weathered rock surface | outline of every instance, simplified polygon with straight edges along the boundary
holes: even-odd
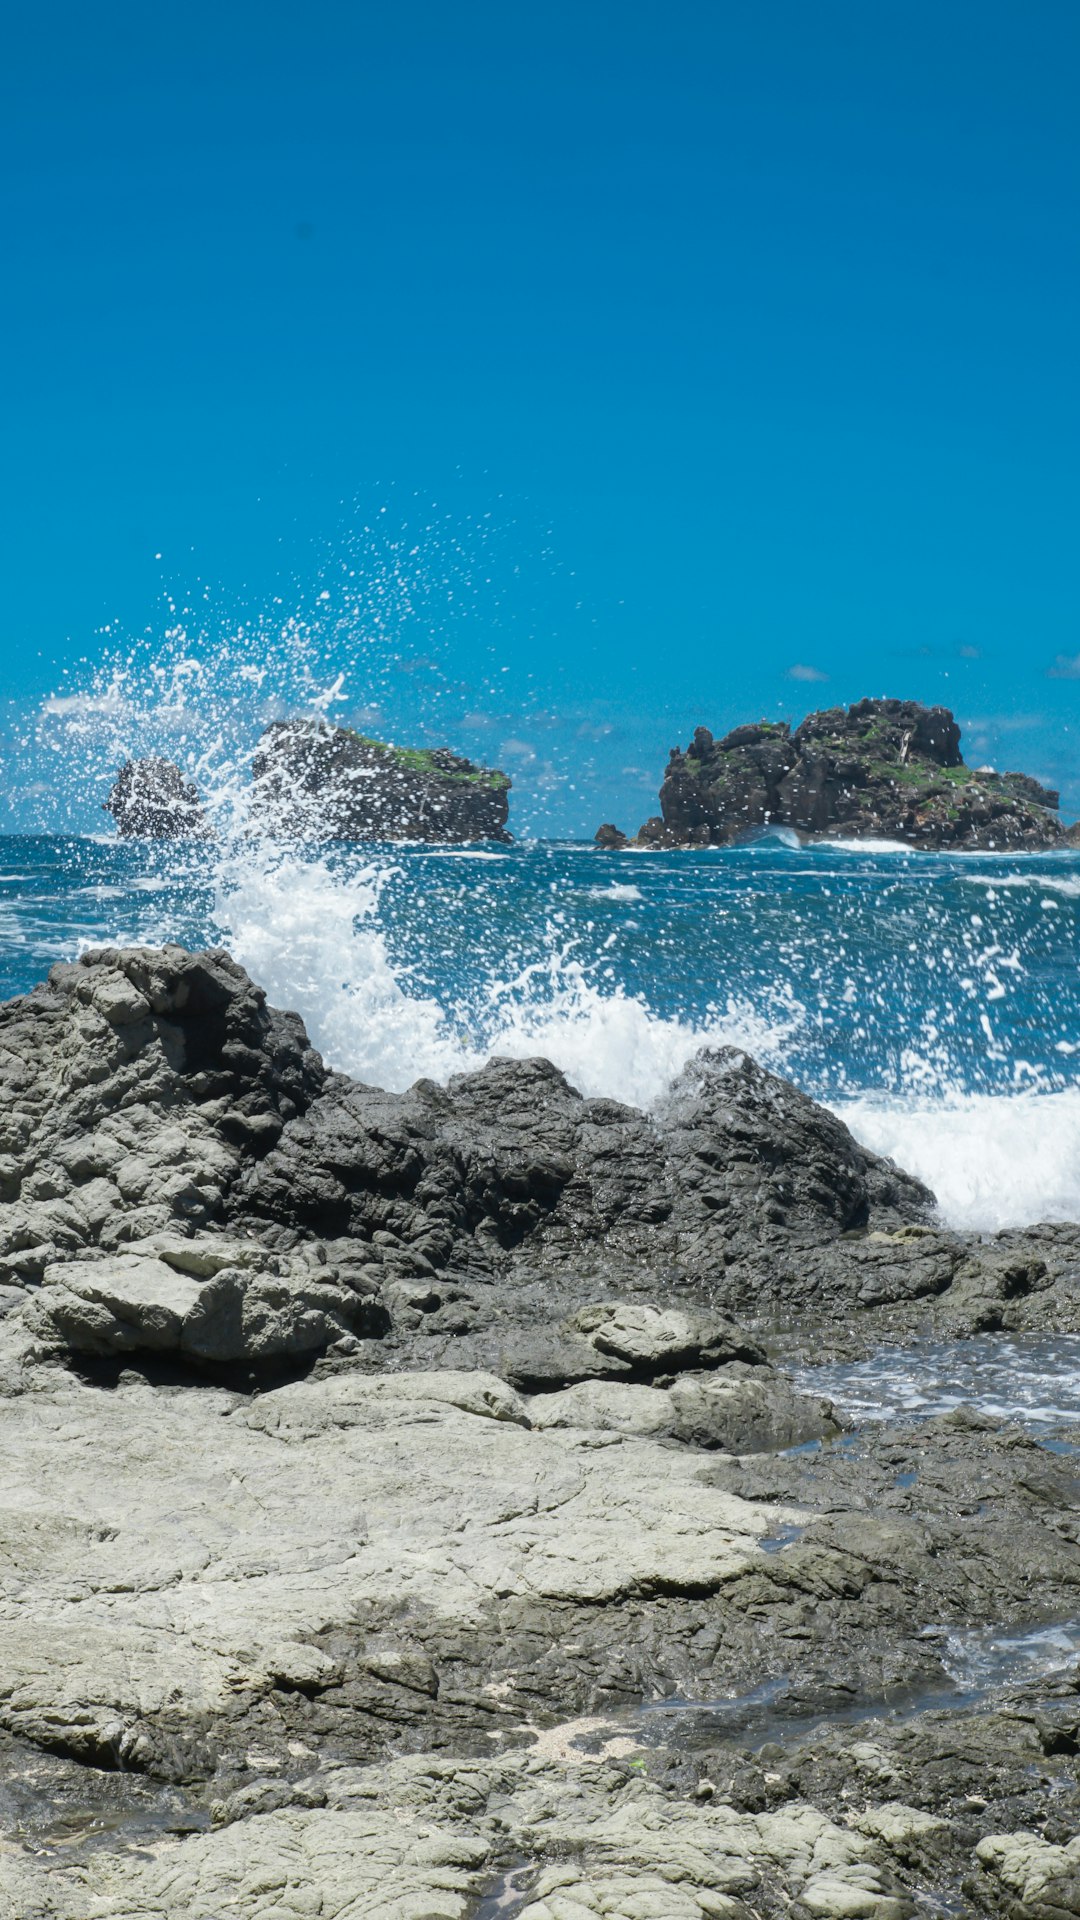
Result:
[[[72,1355],[93,1358],[148,1354],[177,1356],[194,1365],[274,1367],[314,1355],[351,1336],[378,1336],[390,1325],[374,1284],[352,1274],[346,1283],[337,1271],[301,1258],[287,1262],[245,1243],[214,1242],[166,1244],[102,1259],[70,1261],[45,1270],[42,1287],[25,1322],[35,1337]],[[209,1255],[210,1272],[196,1277],[185,1270],[187,1250]]]
[[[510,778],[500,771],[479,766],[448,749],[402,749],[323,722],[284,721],[272,723],[262,734],[252,765],[254,815],[289,836],[355,840],[506,841]]]
[[[103,809],[112,815],[121,838],[139,837],[169,839],[206,837],[210,829],[196,787],[173,762],[157,757],[126,760],[120,769]]]
[[[250,1821],[129,1855],[93,1855],[78,1869],[8,1866],[11,1913],[43,1920],[89,1920],[108,1913],[124,1920],[159,1920],[181,1911],[197,1920],[215,1920],[224,1912],[299,1920],[313,1913],[341,1920],[468,1920],[499,1859],[516,1851],[531,1864],[514,1878],[528,1890],[505,1911],[533,1920],[748,1920],[755,1914],[870,1916],[870,1920],[905,1920],[915,1910],[898,1882],[888,1843],[799,1803],[755,1815],[709,1804],[674,1804],[647,1781],[627,1777],[614,1767],[568,1770],[557,1763],[508,1759],[496,1764],[401,1759],[375,1769],[336,1769],[319,1788],[325,1804],[272,1809]],[[903,1808],[891,1814],[892,1830],[917,1828],[918,1812]]]
[[[287,1122],[306,1108],[325,1084],[326,1074],[296,1017],[267,1010],[264,996],[224,952],[190,955],[177,948],[98,952],[78,964],[54,968],[48,984],[0,1009],[0,1279],[22,1283],[39,1279],[50,1262],[92,1248],[112,1252],[175,1224],[187,1231],[224,1218],[225,1198],[244,1168],[276,1142]]]
[[[392,1096],[327,1073],[295,1016],[277,1013],[228,956],[171,950],[91,953],[0,1014],[0,1915],[41,1920],[474,1917],[479,1899],[517,1872],[516,1912],[533,1920],[770,1920],[949,1912],[1044,1916],[1075,1912],[1080,1694],[1067,1660],[1018,1689],[956,1679],[964,1635],[1080,1621],[1078,1474],[1067,1431],[1052,1452],[1004,1421],[967,1414],[848,1430],[821,1397],[794,1389],[775,1356],[822,1357],[913,1334],[1080,1327],[1080,1229],[1063,1226],[981,1240],[943,1230],[925,1188],[861,1148],[839,1121],[733,1049],[699,1055],[652,1114],[581,1096],[545,1061],[494,1061],[480,1073]]]
[[[920,847],[1038,850],[1064,842],[1057,794],[1026,775],[965,767],[959,748],[960,730],[950,711],[895,699],[862,701],[846,710],[838,708],[810,714],[793,733],[787,723],[762,722],[741,726],[719,740],[699,726],[687,751],[673,748],[660,792],[661,815],[644,824],[637,843],[659,847],[729,844],[767,826],[783,826],[805,835],[895,839]]]

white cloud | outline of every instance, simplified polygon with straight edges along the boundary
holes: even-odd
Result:
[[[797,663],[787,669],[786,677],[795,681],[807,683],[817,683],[824,682],[828,679],[828,675],[817,667],[807,664]]]
[[[43,702],[41,710],[43,715],[67,718],[81,718],[99,714],[115,715],[123,709],[123,701],[116,690],[112,689],[105,695],[74,694],[69,696],[51,696]]]
[[[1058,679],[1080,679],[1080,653],[1074,656],[1057,655],[1054,665],[1047,670],[1047,677]]]
[[[1045,715],[1017,712],[984,715],[961,720],[965,733],[978,734],[985,738],[994,734],[1022,732],[1034,729],[1046,724]]]

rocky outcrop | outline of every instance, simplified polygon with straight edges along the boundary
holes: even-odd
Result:
[[[960,730],[950,710],[893,700],[863,700],[847,710],[837,708],[809,715],[793,733],[787,723],[762,722],[741,726],[717,741],[704,726],[697,729],[688,749],[673,748],[660,792],[661,815],[644,823],[637,844],[654,847],[726,845],[768,827],[784,827],[810,837],[893,838],[921,848],[1006,849],[1036,851],[1062,843],[1064,830],[1057,814],[1059,795],[1026,775],[966,767],[959,750]]]
[[[611,823],[604,823],[598,829],[594,837],[595,844],[603,850],[610,851],[621,851],[629,844],[628,837],[618,827]]]
[[[481,767],[446,748],[414,749],[393,746],[323,722],[295,720],[272,723],[262,734],[252,763],[251,824],[291,838],[443,842],[510,841],[507,825],[510,778],[499,770]],[[172,762],[152,757],[125,761],[104,804],[123,838],[207,838],[211,830],[196,788]]]
[[[127,759],[121,766],[103,809],[111,814],[121,838],[205,838],[210,830],[196,787],[173,762],[160,758]]]
[[[255,815],[288,836],[356,840],[409,840],[447,842],[487,840],[506,842],[510,778],[497,770],[481,767],[447,749],[411,749],[392,746],[323,722],[287,721],[274,723],[263,732],[252,766]]]
[[[213,1916],[474,1920],[478,1912],[516,1911],[522,1920],[778,1920],[789,1915],[901,1920],[926,1911],[1044,1916],[1072,1912],[1080,1734],[1075,1677],[1062,1663],[1011,1688],[958,1681],[952,1641],[1080,1616],[1075,1462],[1066,1435],[1051,1452],[1016,1424],[968,1410],[851,1425],[813,1387],[811,1361],[921,1334],[1080,1327],[1080,1231],[1066,1226],[982,1241],[942,1229],[925,1188],[862,1148],[838,1120],[733,1048],[699,1054],[653,1113],[581,1096],[547,1061],[495,1061],[478,1073],[393,1096],[327,1072],[295,1016],[277,1012],[228,955],[167,949],[92,952],[0,1012],[0,1907],[3,1920]]]

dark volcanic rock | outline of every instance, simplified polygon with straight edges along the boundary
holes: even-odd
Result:
[[[150,757],[123,762],[103,809],[113,816],[120,836],[169,839],[206,837],[209,830],[197,790],[174,763],[160,758]]]
[[[0,1009],[0,1276],[25,1282],[38,1278],[48,1262],[91,1248],[114,1249],[175,1224],[188,1231],[223,1219],[224,1196],[244,1168],[276,1142],[286,1122],[305,1109],[323,1085],[326,1074],[297,1017],[268,1010],[264,995],[224,951],[189,954],[176,946],[157,950],[100,950],[53,969],[46,984]]]
[[[162,1351],[221,1361],[315,1351],[344,1333],[394,1330],[390,1350],[415,1366],[453,1351],[455,1365],[485,1366],[524,1386],[551,1389],[591,1378],[658,1379],[756,1356],[737,1329],[705,1337],[717,1308],[770,1315],[861,1293],[866,1274],[852,1262],[845,1235],[892,1234],[928,1219],[933,1199],[918,1183],[859,1147],[839,1120],[733,1048],[699,1054],[654,1114],[579,1095],[547,1061],[497,1061],[444,1087],[426,1081],[398,1096],[327,1074],[295,1016],[276,1013],[228,955],[171,949],[97,952],[54,970],[47,985],[0,1010],[0,1281],[64,1286],[47,1326],[75,1352]],[[634,1358],[580,1320],[581,1310],[670,1311],[654,1359]],[[163,1269],[177,1264],[159,1236],[224,1233],[246,1236],[247,1253],[228,1240],[197,1276],[211,1283],[197,1302]],[[922,1273],[905,1244],[888,1240],[885,1298]],[[932,1270],[938,1292],[947,1286],[961,1255],[948,1253]],[[135,1277],[114,1258],[129,1251],[142,1262]],[[114,1260],[95,1274],[63,1263]],[[145,1281],[146,1311],[130,1303]]]
[[[1064,830],[1056,814],[1059,796],[1026,775],[967,768],[959,751],[960,731],[950,711],[898,700],[865,700],[846,710],[838,708],[809,715],[794,733],[786,723],[763,722],[739,727],[717,742],[707,728],[698,728],[687,751],[673,749],[660,793],[662,815],[645,823],[638,842],[652,846],[723,845],[768,826],[784,826],[809,835],[902,839],[922,848],[1011,848],[1037,850],[1062,843]]]
[[[485,1282],[513,1272],[512,1297],[525,1326],[537,1315],[524,1290],[542,1277],[542,1317],[549,1330],[553,1302],[596,1299],[597,1289],[665,1294],[682,1286],[710,1302],[750,1293],[761,1310],[790,1302],[793,1251],[833,1243],[844,1234],[926,1220],[933,1198],[918,1182],[859,1147],[841,1121],[734,1048],[699,1053],[653,1115],[604,1099],[583,1099],[548,1061],[497,1061],[444,1087],[423,1080],[404,1095],[390,1095],[338,1078],[235,1190],[229,1206],[253,1230],[278,1224],[292,1233],[365,1240],[386,1270]],[[509,1353],[506,1302],[500,1308],[502,1364],[492,1352],[483,1360],[514,1377],[531,1376],[532,1357]]]
[[[255,813],[278,831],[294,836],[356,840],[509,841],[506,822],[511,779],[498,770],[480,767],[447,749],[418,750],[395,747],[322,722],[289,721],[272,723],[263,733],[253,763]]]
[[[604,823],[598,829],[594,837],[595,844],[603,850],[618,851],[626,847],[629,843],[628,838],[618,827],[611,823]]]

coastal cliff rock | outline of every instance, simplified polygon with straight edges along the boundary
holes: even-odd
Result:
[[[155,756],[123,762],[103,808],[111,814],[121,837],[173,839],[206,837],[209,830],[197,789],[173,762]]]
[[[916,847],[1036,851],[1062,843],[1065,830],[1057,816],[1059,795],[1026,775],[966,767],[960,752],[960,730],[950,710],[887,698],[810,714],[794,732],[787,723],[761,722],[738,727],[719,740],[699,726],[688,749],[673,748],[660,792],[661,815],[646,822],[638,836],[639,845],[661,847],[726,845],[765,827],[786,827],[806,836],[894,839]]]
[[[293,836],[358,840],[411,840],[445,842],[485,840],[508,842],[507,821],[510,778],[500,771],[479,766],[445,748],[417,749],[395,747],[322,722],[285,721],[272,723],[262,735],[252,766],[255,811],[277,831]]]
[[[735,1048],[701,1051],[651,1113],[580,1095],[550,1062],[494,1060],[479,1072],[393,1095],[326,1071],[297,1016],[276,1011],[228,954],[167,948],[91,952],[0,1012],[0,1909],[3,1920],[293,1918],[466,1920],[501,1910],[526,1920],[909,1919],[920,1911],[1044,1917],[1075,1912],[1080,1726],[1076,1673],[1060,1655],[1080,1611],[1075,1448],[964,1406],[848,1424],[829,1401],[779,1363],[800,1349],[817,1361],[926,1333],[1080,1326],[1080,1230],[1061,1226],[985,1239],[945,1231],[920,1183],[862,1148],[838,1119]],[[1022,1644],[1033,1615],[1051,1656],[1005,1688],[986,1673],[996,1647]]]

